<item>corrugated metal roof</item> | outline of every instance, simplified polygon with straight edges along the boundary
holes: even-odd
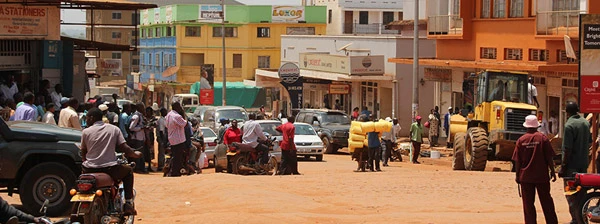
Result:
[[[130,0],[130,1],[147,3],[151,3],[156,4],[159,6],[171,5],[178,4],[198,4],[217,5],[221,4],[221,0],[168,0],[170,1],[164,0]],[[226,5],[244,5],[244,4],[234,0],[225,0],[224,3]]]

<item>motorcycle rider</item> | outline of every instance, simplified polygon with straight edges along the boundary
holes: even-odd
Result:
[[[134,181],[133,170],[128,164],[118,164],[115,149],[126,154],[130,158],[142,158],[142,152],[136,151],[127,145],[122,133],[118,127],[113,125],[103,123],[102,120],[103,113],[97,108],[92,108],[87,114],[87,123],[92,125],[82,131],[81,142],[81,147],[83,163],[82,164],[84,173],[94,173],[99,172],[108,174],[114,180],[122,180],[125,192],[125,196],[126,202],[123,207],[123,211],[125,215],[136,215],[137,213],[133,204],[133,187]]]
[[[244,144],[248,144],[259,152],[262,152],[262,155],[260,159],[261,164],[259,165],[263,166],[269,161],[268,155],[268,150],[269,150],[267,146],[258,142],[259,139],[264,141],[268,138],[264,135],[263,130],[259,123],[255,121],[256,117],[256,114],[250,113],[248,122],[244,124],[242,140]]]
[[[40,218],[32,216],[32,215],[25,213],[17,209],[4,200],[0,197],[0,223],[7,223],[12,217],[16,217],[19,221],[29,223],[40,223]]]

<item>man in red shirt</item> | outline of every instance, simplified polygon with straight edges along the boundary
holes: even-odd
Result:
[[[556,174],[554,170],[554,164],[553,160],[554,152],[548,138],[537,130],[540,125],[535,115],[530,115],[526,117],[523,126],[527,128],[527,133],[517,140],[515,150],[512,159],[514,161],[516,173],[516,182],[521,185],[525,224],[536,223],[536,209],[534,203],[536,189],[538,194],[545,218],[546,223],[553,224],[558,223],[555,207],[550,192],[550,177],[552,177],[552,182],[556,181]]]
[[[296,147],[294,141],[295,132],[295,128],[293,124],[295,120],[295,116],[291,116],[287,118],[288,122],[284,124],[277,127],[276,130],[283,133],[283,138],[280,144],[282,151],[282,160],[279,171],[279,174],[282,175],[290,174],[299,175],[297,167],[297,154]]]

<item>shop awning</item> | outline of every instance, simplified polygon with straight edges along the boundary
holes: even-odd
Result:
[[[549,72],[578,72],[578,64],[552,64],[544,62],[532,62],[510,61],[478,61],[456,60],[428,59],[419,59],[419,64],[425,66],[447,67],[464,68],[492,69],[497,70],[511,70],[526,71]],[[413,58],[390,58],[387,62],[402,64],[413,64]]]
[[[236,106],[244,106],[248,108],[253,106],[259,93],[260,88],[253,86],[244,85],[244,82],[227,82],[226,90],[227,98],[226,96],[227,105]],[[214,101],[213,105],[222,105],[222,89],[223,87],[222,82],[214,82]],[[196,82],[190,86],[190,93],[195,94],[199,94],[200,83]]]
[[[67,9],[85,9],[108,10],[136,10],[152,8],[156,8],[159,7],[155,4],[135,2],[126,0],[38,0],[34,2],[32,1],[27,1],[21,4],[28,5],[60,6],[60,8]]]
[[[169,67],[162,73],[162,77],[169,77],[175,74],[179,70],[179,66],[173,66]]]
[[[61,36],[61,40],[64,41],[72,41],[74,44],[74,50],[78,50],[99,51],[134,51],[136,50],[135,46],[123,45],[114,44],[87,40],[68,37],[65,36]]]
[[[361,76],[355,75],[350,75],[338,73],[324,72],[320,71],[316,71],[301,69],[300,72],[300,76],[310,78],[329,80],[336,81],[389,81],[393,80],[392,75],[379,75],[371,76],[365,75]],[[258,75],[273,78],[279,78],[277,71],[259,69],[255,69],[255,74]]]

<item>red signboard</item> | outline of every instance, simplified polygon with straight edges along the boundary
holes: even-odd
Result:
[[[213,105],[214,103],[214,90],[212,89],[201,89],[200,92],[200,104],[203,105]]]
[[[600,113],[600,78],[599,74],[594,76],[581,76],[580,91],[580,111],[585,112]]]

